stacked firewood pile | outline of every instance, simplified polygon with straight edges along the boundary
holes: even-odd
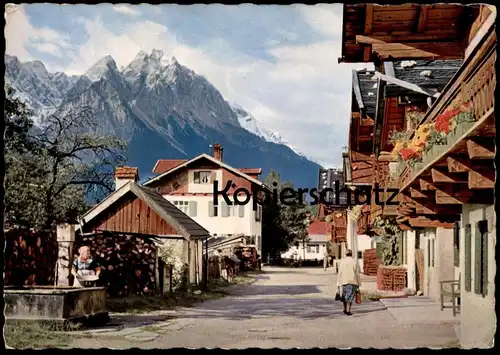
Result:
[[[36,285],[53,285],[55,278],[55,270],[58,253],[58,249],[56,235],[51,231],[38,231],[11,229],[4,232],[6,244],[5,254],[6,266],[4,277],[5,286]]]
[[[101,269],[101,275],[97,284],[99,286],[106,286],[109,297],[120,297],[132,295],[136,295],[153,294],[156,290],[156,278],[155,261],[157,257],[157,250],[153,240],[145,236],[127,235],[111,233],[104,233],[89,236],[77,237],[74,247],[74,253],[77,254],[79,247],[85,245],[90,247],[91,251],[91,255]]]
[[[401,291],[405,288],[406,284],[406,270],[404,267],[390,266],[380,266],[378,270],[377,279],[377,289],[384,291]]]
[[[376,249],[375,248],[373,249],[369,249],[364,251],[363,260],[363,272],[365,275],[372,276],[376,276],[377,274],[378,268],[381,262],[380,261],[377,257],[376,253]]]

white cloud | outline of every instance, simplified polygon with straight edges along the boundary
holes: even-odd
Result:
[[[190,47],[183,43],[162,24],[146,20],[124,24],[122,33],[118,34],[109,31],[97,16],[93,20],[79,19],[87,33],[88,40],[73,51],[66,52],[72,59],[71,63],[63,69],[67,74],[82,74],[98,60],[106,55],[111,55],[119,67],[129,64],[140,50],[150,52],[153,48],[162,49],[166,56],[175,56],[179,62],[207,78],[222,94],[226,100],[240,104],[271,130],[278,132],[298,150],[327,166],[339,164],[341,157],[341,146],[347,143],[350,101],[351,97],[351,69],[367,65],[337,64],[341,44],[338,38],[308,45],[276,46],[268,52],[275,58],[274,62],[260,60],[234,50],[224,39],[205,41],[202,49]],[[25,28],[11,20],[12,29],[21,28],[23,32],[20,43],[11,43],[12,50],[23,60],[29,55],[25,45],[33,43],[33,33],[51,43],[58,37],[53,33],[33,28],[25,18],[20,19]],[[301,10],[305,18],[311,19],[312,13],[316,12],[315,28],[319,33],[334,35],[338,31],[324,25],[335,15],[331,7],[316,6]],[[67,39],[61,36],[63,46],[67,44]],[[13,30],[10,38],[16,38]],[[11,30],[8,23],[6,30]]]
[[[113,10],[120,13],[134,17],[140,15],[140,13],[138,10],[131,6],[123,5],[125,4],[121,4],[119,5],[113,6]]]
[[[336,36],[342,34],[342,4],[318,4],[313,6],[307,5],[296,5],[300,10],[304,18],[317,32],[326,36]]]
[[[48,28],[38,28],[31,25],[25,13],[22,5],[18,5],[17,9],[9,11],[5,16],[6,20],[5,34],[6,42],[6,53],[20,57],[23,60],[29,60],[33,59],[28,49],[30,46],[42,52],[49,53],[55,56],[62,56],[62,49],[67,49],[71,47],[68,36],[59,34],[58,32]]]

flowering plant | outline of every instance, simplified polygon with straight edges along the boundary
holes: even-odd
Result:
[[[417,106],[412,105],[406,107],[406,116],[410,123],[414,125],[419,124],[422,119],[425,115],[426,111],[421,109]]]
[[[449,134],[453,130],[456,128],[459,123],[470,121],[473,121],[474,119],[472,111],[472,104],[473,103],[469,102],[464,104],[457,108],[448,108],[436,118],[435,125],[436,131],[441,132],[445,134]]]

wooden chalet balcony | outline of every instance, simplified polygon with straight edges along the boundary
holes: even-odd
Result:
[[[435,221],[436,224],[458,220],[462,203],[493,203],[495,176],[494,158],[495,154],[495,144],[494,93],[496,82],[495,64],[496,58],[496,36],[494,27],[491,27],[481,42],[469,56],[433,106],[429,110],[420,125],[434,122],[446,109],[459,107],[463,104],[472,103],[473,121],[458,123],[456,129],[447,135],[447,145],[434,145],[423,157],[422,161],[410,168],[401,162],[399,170],[399,186],[402,197],[399,213],[406,216],[411,226],[431,226],[422,221]]]
[[[429,110],[420,125],[435,121],[438,116],[453,103],[458,102],[464,103],[472,102],[475,119],[475,123],[462,123],[456,132],[450,134],[446,145],[433,147],[435,151],[425,157],[423,163],[418,163],[411,169],[407,166],[401,165],[400,180],[400,189],[408,188],[409,184],[429,166],[438,161],[440,157],[454,149],[459,142],[478,133],[483,128],[490,128],[485,137],[495,137],[494,120],[494,93],[496,81],[495,69],[496,53],[496,34],[492,32],[478,55],[466,63],[457,74],[454,81],[448,85],[438,103]],[[441,150],[441,155],[436,151]]]

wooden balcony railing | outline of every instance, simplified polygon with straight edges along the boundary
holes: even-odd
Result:
[[[420,125],[435,122],[438,116],[449,107],[468,103],[472,103],[475,122],[462,123],[456,132],[448,135],[448,141],[446,145],[433,147],[434,153],[422,162],[416,164],[411,168],[402,162],[399,166],[399,186],[400,190],[406,189],[413,180],[436,161],[466,135],[468,131],[487,119],[494,112],[494,93],[496,82],[495,64],[496,56],[496,34],[493,26],[484,38],[483,43],[476,48],[475,52],[468,57],[450,82],[444,89],[441,95],[425,116]]]

